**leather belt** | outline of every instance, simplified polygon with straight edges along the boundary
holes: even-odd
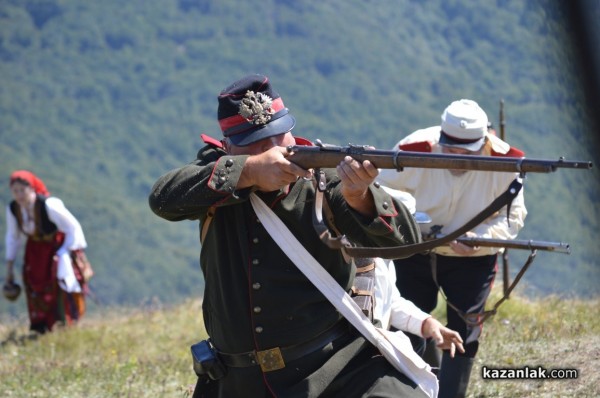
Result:
[[[351,330],[350,326],[346,321],[342,320],[329,329],[310,340],[290,346],[284,347],[275,347],[270,349],[258,351],[255,350],[243,353],[233,354],[217,351],[219,357],[223,364],[230,367],[241,367],[260,366],[264,373],[284,368],[285,364],[316,351],[324,347],[328,344],[341,337]]]

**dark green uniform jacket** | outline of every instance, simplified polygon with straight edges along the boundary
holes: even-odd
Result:
[[[342,317],[327,300],[296,267],[268,234],[258,220],[248,199],[251,189],[236,190],[235,188],[248,156],[228,156],[221,149],[209,145],[200,150],[196,160],[181,168],[168,172],[157,181],[149,198],[151,208],[159,216],[171,221],[197,218],[202,226],[210,206],[216,206],[215,217],[210,226],[201,250],[200,261],[205,280],[203,308],[205,326],[215,346],[222,352],[237,353],[292,345],[307,340],[330,327]],[[395,201],[382,189],[371,186],[378,214],[374,219],[366,218],[349,208],[341,193],[340,181],[333,169],[327,171],[327,189],[325,195],[334,213],[336,227],[352,241],[363,246],[392,246],[418,242],[420,234],[412,216],[403,205]],[[256,192],[275,212],[304,246],[346,291],[351,287],[355,269],[346,263],[339,251],[330,249],[320,241],[312,225],[311,217],[315,194],[313,182],[300,179],[285,190],[268,193]]]

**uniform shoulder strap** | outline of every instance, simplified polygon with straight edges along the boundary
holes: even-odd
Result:
[[[427,141],[418,141],[420,142],[415,142],[403,144],[398,147],[403,151],[418,152],[432,152],[433,147],[431,143]]]
[[[223,143],[219,140],[216,138],[209,136],[205,134],[201,134],[201,139],[207,144],[209,144],[215,147],[222,148],[223,148]]]

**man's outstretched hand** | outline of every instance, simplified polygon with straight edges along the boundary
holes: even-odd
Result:
[[[422,327],[423,337],[427,338],[431,338],[436,342],[436,346],[441,349],[450,351],[450,355],[453,359],[457,348],[459,352],[464,353],[463,341],[459,333],[442,325],[439,321],[432,317],[425,319]]]

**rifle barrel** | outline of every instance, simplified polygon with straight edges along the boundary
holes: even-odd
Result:
[[[567,254],[570,254],[570,246],[568,243],[558,242],[552,242],[528,240],[511,240],[495,239],[481,238],[464,237],[456,239],[459,242],[470,246],[497,247],[530,250],[541,250],[550,251]]]
[[[369,160],[379,169],[392,169],[401,170],[405,167],[443,169],[453,169],[524,173],[528,172],[547,173],[553,172],[560,168],[583,169],[592,169],[592,161],[568,161],[561,157],[557,160],[502,157],[474,155],[464,155],[385,150],[370,149],[364,146],[351,145],[344,147],[329,145],[321,146],[290,146],[286,149],[292,154],[286,159],[306,169],[311,168],[332,168],[337,166],[346,156],[350,156],[359,161]]]

